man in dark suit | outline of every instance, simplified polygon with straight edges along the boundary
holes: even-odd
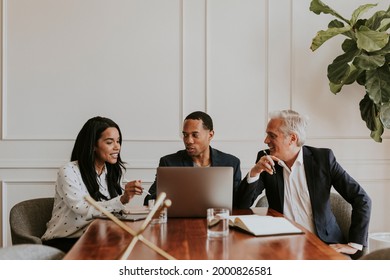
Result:
[[[367,239],[371,208],[371,200],[362,187],[341,167],[330,149],[318,148],[303,146],[306,139],[306,131],[307,121],[305,117],[291,110],[286,110],[273,113],[267,126],[265,142],[268,146],[269,150],[260,151],[257,156],[256,163],[242,182],[237,192],[237,208],[249,208],[258,196],[265,190],[269,207],[276,210],[305,227],[314,233],[322,240],[339,252],[351,255],[359,255],[367,244]],[[332,187],[347,201],[351,204],[353,208],[348,240],[343,236],[330,207],[330,193]]]
[[[159,166],[189,166],[198,167],[221,166],[229,166],[233,167],[233,208],[235,205],[234,199],[235,197],[235,192],[241,180],[240,160],[234,156],[220,151],[211,147],[210,143],[214,136],[213,123],[211,117],[207,114],[199,110],[188,115],[183,122],[183,130],[182,132],[185,149],[169,155],[160,158]],[[156,198],[156,180],[149,189],[150,195],[145,196],[144,204],[147,205],[149,200]]]

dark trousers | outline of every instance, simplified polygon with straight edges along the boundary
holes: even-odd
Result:
[[[77,241],[79,239],[77,238],[58,238],[54,239],[46,240],[42,241],[44,245],[47,245],[59,249],[65,253],[67,253]]]

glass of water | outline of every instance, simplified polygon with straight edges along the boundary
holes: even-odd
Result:
[[[215,238],[225,237],[228,236],[229,232],[229,210],[224,208],[211,208],[207,209],[207,233],[208,237]]]

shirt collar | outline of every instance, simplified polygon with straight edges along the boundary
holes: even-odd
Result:
[[[101,179],[106,178],[107,172],[106,163],[103,168],[102,172],[100,176],[97,174],[97,177]]]
[[[295,163],[299,163],[299,164],[303,165],[303,150],[301,146],[299,153],[298,152],[298,156],[295,162],[294,163],[295,166]]]
[[[298,155],[292,167],[293,169],[293,167],[298,165],[298,164],[302,166],[303,164],[303,151],[302,147],[301,147],[298,153]],[[289,170],[289,169],[285,163],[285,162],[281,160],[278,162],[278,166],[279,165],[288,170]]]

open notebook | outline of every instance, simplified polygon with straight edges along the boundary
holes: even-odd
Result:
[[[147,215],[148,214],[128,214],[120,212],[114,212],[110,214],[112,214],[117,218],[120,220],[127,221],[137,221],[146,219]],[[108,219],[110,218],[103,214],[99,214],[95,215],[92,215],[92,219]]]
[[[148,208],[144,206],[140,207],[126,207],[125,211],[115,212],[111,212],[114,216],[120,220],[127,221],[137,221],[142,220],[146,218],[149,212]],[[92,219],[99,219],[97,218],[104,219],[109,219],[104,213],[100,214],[92,215]]]
[[[256,215],[241,215],[239,216],[229,216],[229,225],[235,227],[242,229],[256,236],[282,235],[285,234],[299,234],[304,232],[289,221],[283,217],[262,216]]]

